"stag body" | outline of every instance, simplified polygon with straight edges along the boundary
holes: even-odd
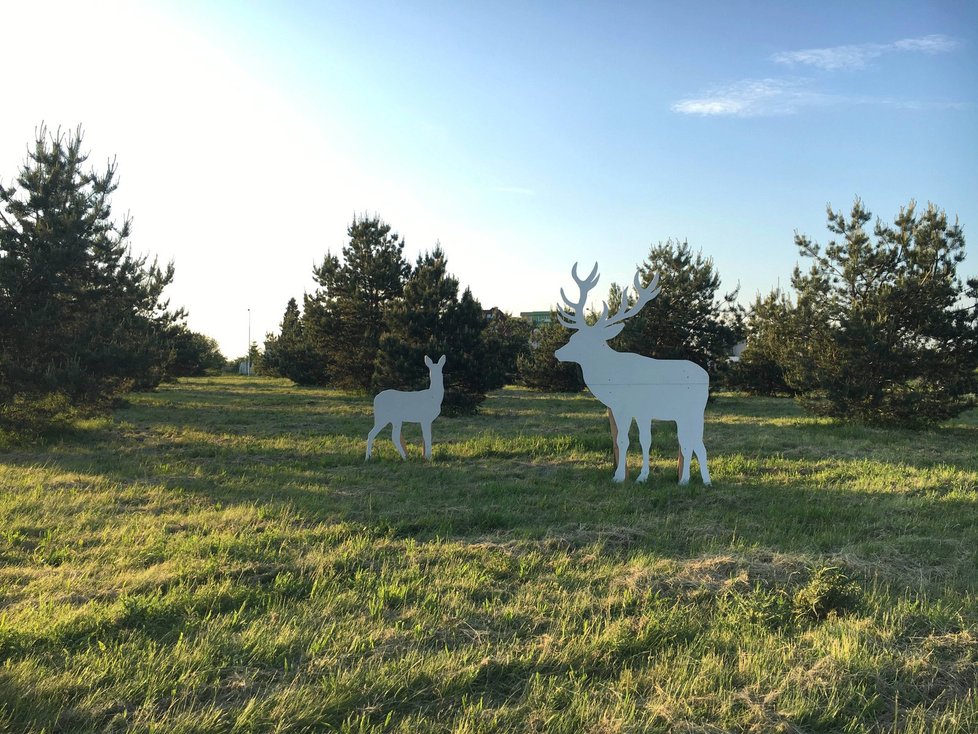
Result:
[[[703,438],[704,413],[709,391],[709,376],[702,367],[685,360],[659,360],[632,353],[622,353],[614,350],[606,343],[622,331],[625,320],[636,314],[659,293],[657,274],[646,288],[642,288],[637,273],[634,282],[637,298],[636,303],[628,308],[624,292],[621,306],[616,314],[609,316],[606,303],[597,321],[591,326],[584,319],[584,307],[588,293],[598,282],[597,263],[587,278],[579,279],[576,263],[571,272],[580,289],[579,301],[571,302],[561,289],[562,300],[574,311],[570,316],[558,315],[564,326],[575,331],[568,343],[554,353],[558,360],[575,362],[581,365],[585,383],[596,398],[609,408],[617,431],[617,464],[614,480],[620,482],[625,480],[629,429],[633,420],[637,423],[643,454],[642,470],[636,480],[645,482],[649,473],[652,419],[676,421],[680,450],[680,484],[688,483],[692,455],[696,454],[704,484],[711,484]]]
[[[384,390],[374,398],[374,425],[367,437],[366,459],[370,459],[373,441],[377,435],[389,422],[392,426],[392,441],[403,459],[407,458],[405,447],[401,434],[402,423],[407,422],[420,423],[424,442],[424,457],[430,461],[432,449],[432,438],[431,429],[433,421],[440,415],[441,405],[444,395],[444,385],[442,371],[446,358],[443,354],[436,364],[426,355],[424,359],[430,374],[430,387],[424,390],[414,391]]]

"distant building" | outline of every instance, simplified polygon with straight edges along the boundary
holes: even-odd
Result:
[[[552,312],[549,310],[544,311],[532,311],[520,312],[520,317],[530,322],[533,326],[535,328],[551,323]]]
[[[535,350],[540,346],[540,329],[552,322],[552,313],[549,309],[545,311],[530,311],[520,312],[520,318],[530,323],[532,327],[529,343],[531,348]]]
[[[746,341],[740,341],[731,348],[730,353],[729,360],[732,362],[738,362],[742,353],[746,346]]]
[[[483,309],[483,315],[484,321],[488,323],[490,322],[503,320],[509,317],[507,314],[497,307],[492,307],[488,309]]]

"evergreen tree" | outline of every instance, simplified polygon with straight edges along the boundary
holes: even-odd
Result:
[[[554,355],[555,351],[567,343],[572,333],[558,322],[555,312],[548,323],[543,324],[532,332],[529,352],[517,358],[519,383],[536,390],[558,392],[580,392],[585,388],[580,365],[572,362],[559,362]]]
[[[454,366],[445,378],[445,397],[443,405],[447,414],[462,414],[474,412],[485,399],[491,383],[492,373],[489,367],[483,335],[486,325],[481,304],[473,295],[470,289],[466,288],[458,302],[450,306],[445,317],[449,359],[454,360]]]
[[[256,341],[252,341],[249,348],[248,354],[246,358],[247,362],[250,365],[251,375],[259,375],[263,374],[262,368],[263,358],[264,356]]]
[[[306,337],[303,321],[296,301],[293,297],[288,303],[277,335],[267,333],[262,358],[262,369],[265,374],[288,378],[299,384],[308,385],[325,384],[327,377],[322,365]]]
[[[736,305],[737,289],[718,298],[720,279],[712,260],[692,251],[687,242],[675,242],[671,239],[653,246],[639,269],[642,285],[647,285],[657,272],[660,277],[661,293],[635,316],[626,321],[624,331],[611,343],[614,349],[662,359],[686,359],[702,366],[714,377],[726,370],[732,347],[737,343],[742,329],[742,310]],[[621,288],[614,284],[609,294],[609,311],[614,312],[621,300]]]
[[[800,233],[795,239],[801,254],[813,261],[805,274],[797,266],[791,281],[798,297],[787,321],[789,338],[780,342],[778,356],[789,385],[797,390],[803,404],[818,414],[885,424],[922,425],[953,417],[972,405],[978,384],[978,307],[964,300],[978,298],[978,278],[964,285],[956,273],[965,256],[965,239],[959,224],[950,225],[944,212],[931,205],[919,216],[913,201],[901,209],[892,227],[877,220],[872,238],[865,228],[872,216],[857,197],[848,216],[828,208],[828,229],[841,239],[831,241],[823,248]]]
[[[333,351],[339,340],[339,318],[335,304],[330,303],[320,290],[313,294],[304,293],[302,314],[300,320],[304,342],[311,364],[317,366],[315,370],[304,372],[301,380],[297,380],[298,384],[324,386],[330,384],[330,377],[336,361]]]
[[[518,380],[520,358],[529,355],[532,326],[527,320],[506,314],[498,314],[491,318],[487,323],[483,333],[484,347],[490,390],[495,390]]]
[[[447,272],[447,261],[439,245],[432,252],[420,255],[414,268],[404,287],[403,297],[392,303],[387,314],[384,331],[376,358],[373,382],[375,391],[391,388],[418,390],[428,385],[428,372],[423,361],[426,354],[436,361],[442,354],[446,355],[444,413],[449,415],[474,411],[485,398],[489,379],[482,333],[485,325],[481,307],[468,289],[458,297],[459,281]]]
[[[420,255],[412,272],[405,284],[402,298],[390,304],[380,347],[375,362],[373,385],[375,391],[391,388],[416,390],[427,386],[428,373],[422,358],[426,355],[437,361],[441,354],[447,355],[446,378],[457,367],[448,352],[446,315],[458,300],[458,280],[447,273],[447,261],[439,245],[432,252]]]
[[[384,328],[385,313],[390,303],[401,296],[410,267],[402,255],[404,244],[400,236],[391,232],[391,227],[376,217],[355,218],[348,229],[349,242],[342,250],[342,259],[328,252],[322,264],[314,269],[314,278],[319,287],[316,293],[305,298],[303,327],[315,357],[323,366],[332,383],[344,387],[365,390],[371,385],[376,355]]]
[[[171,377],[199,376],[218,372],[224,367],[226,360],[221,353],[216,340],[205,335],[192,331],[182,324],[176,324],[168,330],[167,339],[171,352],[166,374]]]
[[[786,381],[784,369],[777,357],[781,346],[789,337],[787,330],[791,317],[792,305],[782,291],[776,289],[763,299],[759,294],[748,311],[745,324],[746,346],[731,371],[730,386],[755,394],[772,395],[794,393]]]
[[[120,391],[135,387],[154,387],[164,376],[172,353],[166,333],[184,314],[169,312],[161,293],[173,278],[173,265],[162,268],[143,257],[132,256],[128,243],[131,226],[128,216],[119,224],[112,221],[110,198],[116,187],[116,163],[110,162],[102,174],[86,168],[87,154],[83,153],[81,127],[74,134],[50,133],[42,125],[27,160],[11,188],[0,186],[0,403],[61,392],[73,404],[93,405]]]

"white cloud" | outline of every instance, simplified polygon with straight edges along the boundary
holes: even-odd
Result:
[[[773,60],[779,63],[792,65],[797,64],[805,64],[828,70],[864,68],[866,62],[883,54],[887,47],[877,44],[863,44],[819,49],[811,49],[788,52],[782,52],[774,55]]]
[[[710,90],[700,97],[687,98],[672,105],[672,110],[678,113],[705,116],[731,116],[748,117],[785,114],[793,114],[803,107],[822,106],[839,102],[840,98],[813,91],[806,79],[768,79],[748,79]]]
[[[950,101],[917,100],[870,96],[840,95],[818,92],[812,88],[812,80],[799,78],[789,79],[748,79],[710,90],[702,96],[689,98],[674,103],[671,108],[674,112],[690,115],[711,116],[757,117],[795,114],[805,109],[838,105],[873,105],[918,111],[929,110],[961,110],[971,107],[966,103]]]
[[[918,52],[931,54],[944,53],[954,50],[959,44],[955,39],[939,34],[931,34],[924,37],[904,39],[888,44],[869,43],[775,53],[772,58],[775,62],[788,65],[803,64],[831,71],[864,68],[867,62],[888,53],[901,52]]]
[[[705,116],[718,115],[733,115],[744,114],[745,109],[749,108],[749,102],[729,95],[725,95],[721,92],[718,96],[683,100],[673,105],[672,110],[687,114],[696,114]]]
[[[805,108],[844,104],[850,105],[863,104],[883,105],[907,109],[960,109],[963,105],[953,102],[923,102],[915,100],[898,100],[867,96],[849,96],[816,91],[810,78],[765,78],[761,79],[747,79],[709,90],[700,96],[685,98],[673,104],[671,108],[674,112],[691,115],[749,117],[794,114]],[[950,52],[960,45],[957,40],[940,34],[933,34],[922,37],[903,39],[887,44],[868,43],[776,53],[772,58],[775,62],[789,65],[802,64],[826,70],[856,69],[865,67],[868,61],[886,54],[903,52],[935,54]]]
[[[940,34],[932,34],[921,38],[900,40],[891,45],[896,49],[902,51],[916,51],[933,54],[939,53],[950,52],[960,45],[958,41]]]

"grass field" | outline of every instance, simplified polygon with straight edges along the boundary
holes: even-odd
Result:
[[[421,461],[418,427],[406,430],[412,457],[402,464],[384,433],[369,464],[362,459],[371,418],[369,399],[259,378],[194,379],[131,398],[130,406],[42,445],[0,446],[0,732],[284,732],[726,732],[978,732],[978,413],[923,433],[846,426],[802,415],[790,401],[721,395],[708,407],[706,440],[714,486],[676,486],[674,427],[656,425],[653,475],[648,484],[613,485],[609,429],[601,406],[587,396],[554,396],[510,388],[490,396],[480,416],[436,421],[434,463]],[[634,446],[630,478],[638,472]]]

